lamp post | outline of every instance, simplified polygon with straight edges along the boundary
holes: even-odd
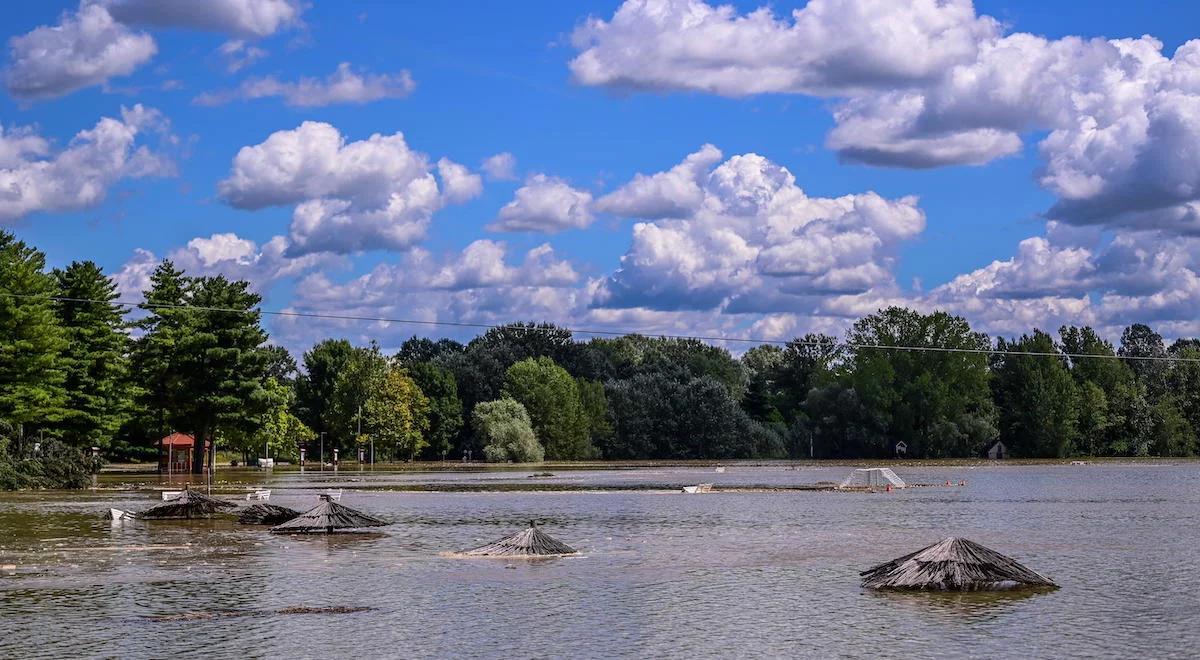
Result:
[[[324,461],[323,444],[326,433],[324,431],[320,433],[320,465],[323,470],[324,465]]]

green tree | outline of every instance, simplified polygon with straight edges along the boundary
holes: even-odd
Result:
[[[273,378],[281,383],[290,385],[294,383],[298,372],[298,366],[295,360],[287,349],[281,346],[269,345],[260,349],[266,354],[267,364],[266,372],[268,377]]]
[[[1172,346],[1172,354],[1183,360],[1174,364],[1171,369],[1168,388],[1178,397],[1177,404],[1193,432],[1200,435],[1200,344],[1192,343],[1183,344],[1181,339]]]
[[[593,451],[593,456],[603,454],[612,437],[613,430],[609,418],[609,408],[603,384],[598,381],[581,378],[576,380],[582,414]]]
[[[1063,359],[1056,357],[1017,355],[1012,353],[1058,353],[1053,338],[1038,329],[1031,335],[1026,335],[1015,341],[998,340],[998,349],[993,366],[993,387],[999,411],[1000,438],[1015,455],[1035,457],[1066,457],[1074,448],[1078,439],[1079,398],[1078,389]]]
[[[402,366],[410,366],[420,363],[429,362],[438,358],[443,355],[461,353],[465,347],[459,342],[445,338],[434,341],[427,338],[414,336],[403,342],[394,359]]]
[[[354,348],[344,366],[334,377],[331,398],[325,412],[330,437],[326,439],[326,447],[334,446],[346,449],[363,440],[359,435],[360,422],[365,431],[370,432],[366,416],[369,401],[383,389],[389,369],[388,361],[382,354],[377,344],[373,342],[369,346]]]
[[[553,460],[577,460],[589,458],[594,454],[587,432],[587,423],[581,406],[577,383],[568,372],[547,356],[522,360],[512,365],[507,371],[502,395],[522,404],[528,412],[535,434],[542,442],[547,457]]]
[[[484,452],[486,460],[490,462],[541,462],[544,458],[544,450],[533,431],[528,413],[521,404],[511,399],[500,399],[493,401],[480,403],[474,409],[472,415],[472,427]]]
[[[12,233],[0,229],[0,418],[16,427],[18,439],[21,427],[38,426],[43,427],[62,418],[66,399],[64,384],[66,378],[65,361],[62,354],[66,346],[65,334],[59,322],[53,297],[57,292],[54,279],[44,272],[45,254],[15,239]]]
[[[874,448],[875,456],[890,456],[892,443],[905,441],[910,456],[929,457],[973,456],[996,435],[994,408],[989,387],[987,352],[991,347],[987,335],[973,331],[964,319],[940,311],[925,315],[913,310],[891,307],[857,321],[847,336],[852,346],[848,375],[848,382],[865,408],[876,412],[884,426],[881,445]],[[966,349],[966,352],[935,350],[941,348]]]
[[[1150,398],[1156,399],[1165,392],[1168,368],[1168,363],[1164,360],[1168,355],[1162,336],[1155,332],[1148,325],[1137,323],[1124,329],[1118,354],[1124,358],[1137,379],[1146,385]]]
[[[1101,387],[1092,381],[1085,381],[1078,385],[1078,432],[1075,453],[1092,456],[1100,456],[1105,449],[1105,439],[1110,435],[1112,423],[1107,395]]]
[[[146,315],[134,324],[142,334],[135,342],[131,359],[131,372],[134,389],[134,401],[141,427],[152,432],[154,441],[170,433],[177,418],[175,412],[181,404],[182,389],[179,344],[189,327],[190,312],[184,308],[194,282],[167,259],[157,266],[150,279],[150,288],[144,292],[144,303],[140,306]]]
[[[121,307],[112,303],[118,296],[115,283],[91,261],[71,263],[65,270],[54,270],[59,295],[58,314],[68,340],[63,354],[66,371],[65,388],[66,394],[65,413],[58,425],[68,441],[77,446],[111,447],[113,437],[131,413],[132,404],[128,378],[129,338]]]
[[[429,430],[429,401],[406,371],[400,367],[394,366],[387,369],[377,387],[370,393],[364,408],[364,423],[369,427],[370,431],[380,442],[393,444],[397,455],[407,455],[411,461],[427,444],[426,435]]]
[[[344,339],[327,339],[318,343],[305,353],[303,357],[304,372],[296,380],[296,402],[297,416],[310,428],[315,432],[334,433],[334,424],[333,407],[338,376],[343,373],[355,353],[355,349],[351,343]]]
[[[463,425],[462,404],[457,395],[457,386],[452,373],[429,362],[416,362],[408,366],[408,373],[429,401],[428,417],[429,421],[428,444],[433,458],[441,458],[452,449],[454,441]]]
[[[204,442],[215,441],[219,432],[226,431],[242,434],[253,432],[261,424],[262,414],[268,403],[265,388],[267,356],[259,347],[268,339],[260,324],[260,296],[250,291],[246,281],[231,281],[222,276],[197,278],[188,297],[189,307],[184,330],[177,341],[178,383],[177,418],[181,427],[192,430],[196,439],[192,466],[195,473],[201,473],[204,465]]]

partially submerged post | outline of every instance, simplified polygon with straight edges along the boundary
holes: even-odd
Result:
[[[534,558],[544,558],[568,556],[579,554],[577,550],[541,531],[535,521],[530,521],[530,526],[521,532],[477,548],[456,554],[465,557]]]
[[[966,539],[950,537],[913,553],[874,567],[861,573],[863,587],[875,589],[965,591],[1010,589],[1017,588],[1058,588],[1050,579],[995,551]]]
[[[322,494],[320,504],[312,509],[297,516],[291,520],[271,528],[270,532],[281,533],[333,533],[338,530],[344,530],[385,526],[389,523],[336,502],[327,494]]]
[[[236,508],[237,504],[224,500],[218,499],[190,489],[185,486],[184,490],[176,497],[137,514],[137,518],[150,519],[186,519],[207,517],[224,509]]]

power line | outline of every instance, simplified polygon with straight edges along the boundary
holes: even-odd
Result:
[[[378,322],[425,326],[438,326],[488,330],[510,327],[503,324],[490,324],[460,321],[426,320],[281,310],[249,310],[185,304],[156,303],[120,300],[102,300],[5,292],[0,292],[5,297],[89,304],[102,304],[149,309],[170,309],[237,314],[257,314],[282,317],[368,322]],[[1002,350],[998,348],[976,348],[894,345],[839,342],[840,346],[857,350],[888,350],[914,352],[953,353],[1086,359],[1090,358],[1163,362],[1200,363],[1200,359],[1174,356],[1132,356],[1124,355]],[[781,345],[830,346],[824,342],[803,340],[798,338],[790,340],[775,340],[762,338],[695,335],[681,335],[652,333],[650,335],[667,339],[741,343],[763,345]],[[602,330],[556,326],[549,328],[534,326],[522,326],[521,330],[537,332],[561,330],[576,334],[598,336],[622,336],[645,333],[623,330]]]

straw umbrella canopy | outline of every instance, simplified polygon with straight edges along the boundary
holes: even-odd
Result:
[[[331,496],[322,494],[320,504],[312,509],[299,515],[291,520],[271,528],[270,532],[283,533],[333,533],[335,530],[385,526],[389,523],[333,501]]]
[[[950,537],[913,553],[874,567],[861,573],[863,587],[877,589],[910,590],[946,590],[965,591],[1033,587],[1058,588],[1050,579],[995,551],[966,539]]]
[[[236,508],[237,504],[227,501],[211,497],[197,491],[185,488],[179,496],[137,514],[138,518],[159,519],[188,519],[202,517],[207,517],[224,509]]]
[[[501,557],[505,558],[524,557],[558,557],[578,554],[577,550],[541,531],[536,522],[531,521],[528,528],[518,533],[472,550],[461,552],[461,556],[478,557]]]
[[[258,503],[250,506],[240,512],[238,522],[244,524],[262,524],[277,525],[291,520],[299,516],[300,512],[286,507],[263,503]]]

